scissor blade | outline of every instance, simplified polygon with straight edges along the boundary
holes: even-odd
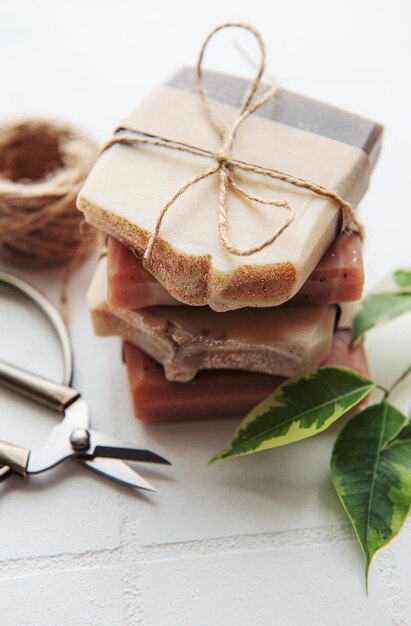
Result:
[[[89,468],[114,480],[126,485],[145,490],[154,492],[157,490],[133,469],[120,460],[107,458],[96,458],[91,460],[75,459],[84,464]]]
[[[171,463],[163,457],[149,450],[115,446],[97,445],[93,451],[93,457],[100,457],[118,459],[139,462],[153,463],[171,465]]]
[[[42,472],[53,467],[69,457],[74,455],[75,453],[70,443],[70,429],[65,426],[63,422],[53,427],[45,444],[38,450],[34,450],[30,452],[27,468],[27,473],[32,474]]]
[[[79,398],[66,408],[64,412],[64,416],[63,423],[65,427],[74,429],[75,428],[81,428],[88,429],[89,425],[89,412],[87,404],[83,398],[79,397]]]
[[[89,414],[87,405],[84,400],[80,397],[71,404],[65,411],[65,416],[62,422],[53,427],[48,438],[42,448],[38,450],[31,451],[27,468],[27,473],[38,473],[51,468],[66,459],[76,454],[70,442],[70,436],[72,431],[77,428],[82,428],[87,429],[89,424]]]

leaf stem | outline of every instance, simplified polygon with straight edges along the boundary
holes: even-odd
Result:
[[[376,388],[380,389],[383,393],[384,391],[384,399],[389,395],[390,391],[390,389],[388,389],[381,385],[377,383],[375,383]]]
[[[411,373],[411,364],[394,382],[391,386],[389,390],[385,393],[384,399],[388,399],[393,393]]]

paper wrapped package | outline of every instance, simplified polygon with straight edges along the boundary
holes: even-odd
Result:
[[[149,270],[175,299],[190,305],[208,305],[217,312],[244,307],[269,307],[282,304],[296,294],[314,269],[340,229],[340,207],[333,199],[322,197],[309,190],[251,172],[239,171],[238,179],[242,186],[262,198],[286,200],[294,207],[295,219],[272,244],[250,256],[236,256],[223,247],[219,238],[219,185],[217,176],[211,176],[194,185],[178,198],[165,217],[153,248]],[[245,120],[235,139],[231,153],[232,159],[272,170],[285,172],[333,191],[353,206],[357,205],[367,189],[370,171],[378,156],[382,128],[375,123],[284,90],[279,89],[273,98]],[[161,210],[184,182],[213,165],[214,160],[206,156],[198,156],[158,146],[115,144],[100,155],[78,198],[78,206],[89,222],[120,240],[141,255],[145,251]],[[121,126],[139,135],[162,138],[215,153],[219,151],[220,141],[204,113],[202,100],[195,91],[192,70],[183,69],[165,84],[148,95]],[[230,192],[227,197],[230,239],[237,247],[246,248],[257,244],[282,224],[287,217],[285,209],[252,202]],[[236,118],[248,81],[227,75],[204,72],[204,84],[214,112],[230,126]]]

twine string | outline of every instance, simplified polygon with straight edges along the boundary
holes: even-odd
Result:
[[[0,257],[13,264],[32,269],[63,266],[63,273],[60,294],[60,311],[67,324],[67,293],[69,280],[76,266],[94,249],[96,241],[96,230],[85,223],[75,204],[77,194],[97,155],[97,147],[89,137],[68,124],[51,120],[25,119],[0,123]]]
[[[353,206],[334,191],[309,180],[303,179],[281,171],[243,162],[231,157],[232,148],[240,127],[248,117],[272,98],[277,90],[275,84],[268,88],[262,96],[255,98],[265,70],[265,45],[260,33],[251,25],[234,22],[227,22],[216,27],[207,36],[200,50],[196,66],[196,87],[209,123],[216,133],[221,143],[220,151],[214,152],[199,148],[164,137],[145,134],[130,128],[120,127],[102,149],[104,150],[115,144],[133,145],[139,143],[178,151],[201,157],[211,158],[215,161],[215,165],[196,175],[181,185],[160,211],[143,256],[144,263],[150,261],[155,243],[159,234],[164,217],[180,196],[193,186],[213,175],[219,175],[219,241],[229,253],[238,256],[250,256],[263,250],[274,242],[285,231],[295,218],[295,209],[291,201],[262,198],[250,192],[237,182],[237,171],[256,174],[264,177],[282,181],[292,186],[308,190],[319,196],[333,200],[341,210],[341,231],[355,231],[363,235],[363,228],[356,215]],[[238,115],[230,129],[218,116],[213,109],[204,89],[202,65],[206,48],[216,33],[227,28],[239,28],[249,32],[256,38],[260,51],[260,62],[255,76],[245,93]],[[229,191],[246,200],[263,205],[286,209],[288,215],[280,226],[268,237],[254,246],[242,249],[232,243],[229,236],[228,201]]]

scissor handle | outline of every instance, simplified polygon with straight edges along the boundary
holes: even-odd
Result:
[[[10,389],[26,396],[46,406],[59,412],[63,412],[66,407],[79,396],[78,392],[70,387],[73,373],[73,360],[71,342],[64,322],[59,312],[46,296],[29,283],[14,274],[0,270],[0,284],[13,289],[25,295],[38,306],[47,318],[55,332],[60,343],[63,360],[63,379],[61,384],[46,379],[7,363],[0,361],[0,383]],[[0,483],[15,472],[25,476],[29,453],[27,449],[0,441]]]
[[[62,413],[79,395],[78,391],[68,386],[59,384],[12,365],[0,360],[0,384],[18,393],[28,397],[47,407]]]
[[[59,312],[47,297],[32,285],[14,274],[0,270],[0,285],[4,285],[24,294],[37,305],[47,318],[55,332],[59,341],[61,348],[63,360],[63,377],[61,381],[63,385],[70,385],[72,381],[73,369],[73,360],[71,343],[67,329]]]
[[[30,452],[28,449],[1,441],[0,444],[0,462],[2,466],[0,473],[0,482],[9,476],[12,471],[24,477],[28,477],[26,472],[29,459]]]
[[[0,483],[7,479],[8,478],[12,475],[13,471],[11,467],[7,465],[2,465],[4,466],[0,466]]]

